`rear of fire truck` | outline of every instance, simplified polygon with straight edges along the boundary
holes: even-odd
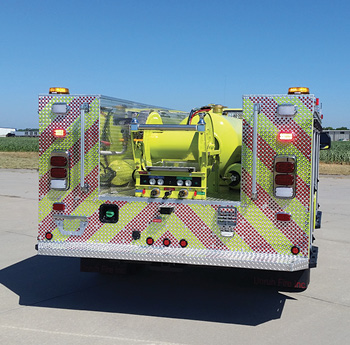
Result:
[[[40,137],[39,194],[39,228],[37,249],[40,255],[81,257],[83,270],[97,270],[103,263],[148,262],[245,268],[263,272],[276,272],[280,278],[268,279],[268,285],[305,289],[309,282],[309,269],[316,266],[317,249],[313,244],[313,230],[320,226],[321,213],[318,209],[318,166],[322,117],[318,100],[304,88],[291,88],[288,95],[248,95],[243,97],[243,111],[215,104],[193,109],[189,113],[98,95],[70,95],[67,88],[51,88],[49,94],[39,96]],[[257,278],[256,282],[264,284],[266,280]]]

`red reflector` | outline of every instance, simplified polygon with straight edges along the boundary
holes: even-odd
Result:
[[[275,171],[279,173],[293,173],[295,168],[293,162],[277,162],[275,166]]]
[[[153,238],[149,237],[146,239],[146,243],[149,245],[153,245],[154,241]]]
[[[290,132],[279,132],[278,135],[278,140],[282,142],[289,142],[293,141],[294,137],[294,133]]]
[[[53,210],[58,211],[64,211],[65,207],[65,204],[61,203],[54,203],[53,206]]]
[[[279,221],[290,221],[291,219],[291,215],[287,213],[277,213],[276,215],[276,219]]]
[[[51,177],[54,178],[66,178],[67,176],[67,170],[64,168],[52,168],[51,171]]]
[[[181,239],[183,240],[180,240],[180,246],[184,248],[185,247],[189,244],[188,243],[185,239]]]
[[[57,138],[62,138],[66,136],[66,130],[64,129],[54,129],[53,132],[53,136]]]
[[[164,190],[171,191],[175,191],[175,188],[171,187],[165,187]]]
[[[63,156],[52,156],[50,160],[50,164],[53,166],[60,166],[62,167],[67,165],[67,158]]]
[[[146,171],[139,171],[139,174],[142,175],[146,175],[149,173]]]
[[[198,196],[197,195],[197,191],[194,191],[194,197]]]
[[[295,255],[299,254],[300,250],[297,246],[293,246],[291,249],[292,254]]]
[[[315,101],[317,107],[318,105],[319,107],[320,101],[319,103],[319,98],[316,98],[316,103]]]
[[[51,240],[53,237],[52,233],[48,232],[45,234],[45,238],[48,240]]]
[[[293,185],[294,183],[294,177],[293,175],[283,174],[279,174],[275,176],[275,183],[278,185]]]
[[[171,243],[171,241],[170,240],[166,238],[166,239],[163,240],[163,245],[168,247]]]
[[[156,218],[152,220],[154,221],[152,222],[161,223],[162,221],[162,219],[160,218]]]

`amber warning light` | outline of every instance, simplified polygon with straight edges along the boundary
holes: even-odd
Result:
[[[291,87],[290,89],[289,87],[288,94],[309,94],[309,88],[305,87]]]
[[[69,94],[69,90],[68,88],[58,87],[51,87],[49,90],[49,94]]]

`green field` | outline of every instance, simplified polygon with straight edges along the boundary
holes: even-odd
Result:
[[[39,138],[13,137],[0,137],[0,152],[38,152],[39,148]],[[336,142],[332,142],[331,150],[322,150],[320,153],[320,161],[327,163],[350,164],[350,141],[338,141]]]
[[[0,137],[0,152],[38,152],[39,150],[39,138],[25,137]]]
[[[331,149],[329,150],[322,150],[320,153],[320,161],[327,163],[341,163],[350,164],[350,142],[348,141],[336,141],[331,143]]]

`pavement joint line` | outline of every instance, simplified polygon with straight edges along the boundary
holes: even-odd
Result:
[[[10,195],[6,195],[0,194],[0,197],[11,198],[16,199],[31,200],[35,200],[36,202],[37,198],[29,198],[22,196]]]
[[[169,342],[165,342],[153,341],[137,339],[121,337],[109,336],[101,335],[97,335],[78,333],[67,332],[47,330],[31,328],[4,325],[0,325],[1,328],[25,331],[28,332],[33,332],[49,334],[58,335],[73,336],[87,338],[106,339],[125,342],[125,341],[143,344],[152,345],[185,345],[185,344]]]
[[[336,302],[312,296],[304,294],[304,295],[300,296],[303,297],[314,300],[322,302],[329,304],[336,305],[348,308],[350,308],[350,305]]]
[[[4,233],[12,234],[16,235],[29,237],[35,239],[36,239],[36,236],[25,234],[12,231],[7,231],[9,230],[3,232],[6,232]]]

